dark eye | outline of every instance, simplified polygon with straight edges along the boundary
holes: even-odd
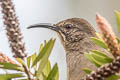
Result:
[[[68,29],[72,28],[72,25],[71,24],[67,24],[66,27],[66,29]]]

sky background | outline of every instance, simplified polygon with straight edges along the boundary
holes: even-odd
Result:
[[[56,62],[58,63],[60,74],[60,80],[66,80],[66,63],[65,52],[56,33],[50,30],[41,28],[28,30],[26,29],[29,25],[37,23],[54,23],[54,24],[62,20],[75,17],[79,18],[83,18],[89,21],[93,26],[97,31],[97,29],[95,19],[95,15],[96,13],[100,13],[103,16],[110,22],[113,27],[113,29],[116,33],[118,37],[119,35],[117,29],[116,23],[115,21],[114,10],[116,10],[120,11],[120,5],[119,7],[120,1],[120,0],[13,0],[14,4],[15,4],[16,12],[17,15],[19,20],[21,29],[24,37],[24,40],[26,44],[26,52],[30,55],[35,52],[38,52],[40,45],[44,40],[48,40],[51,38],[57,38],[56,42],[51,55],[50,58],[52,65]],[[4,26],[2,22],[2,15],[1,15],[0,16],[0,51],[4,53],[8,56],[12,58],[12,56],[10,48],[9,49],[8,41],[5,34]],[[1,12],[0,13],[1,14]]]

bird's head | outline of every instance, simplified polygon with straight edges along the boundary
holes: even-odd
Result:
[[[60,22],[56,24],[41,24],[41,23],[39,24],[35,24],[28,27],[28,29],[33,28],[38,28],[36,27],[41,28],[47,28],[52,30],[56,32],[57,32],[60,37],[60,38],[64,45],[65,41],[67,43],[71,43],[78,42],[84,39],[84,38],[93,36],[95,31],[87,21],[83,19],[79,18],[71,18]]]

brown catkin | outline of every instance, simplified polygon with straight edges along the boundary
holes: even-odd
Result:
[[[116,39],[116,37],[113,31],[112,32],[112,27],[111,26],[106,19],[101,16],[97,14],[96,17],[96,22],[98,26],[98,28],[102,36],[102,37],[110,51],[113,55],[113,56],[117,57],[115,56],[120,56],[120,51],[118,43]]]
[[[94,71],[90,73],[92,74],[86,76],[84,79],[85,80],[104,80],[112,75],[113,75],[119,72],[120,70],[120,56],[118,56],[114,61],[101,67],[102,68],[98,68],[94,73]]]
[[[6,34],[7,34],[10,45],[11,48],[13,53],[14,53],[14,57],[18,58],[22,58],[22,59],[26,56],[24,43],[22,41],[22,36],[21,31],[19,27],[19,23],[17,18],[15,12],[14,6],[11,0],[0,0],[0,3],[2,8],[3,18],[6,29]]]

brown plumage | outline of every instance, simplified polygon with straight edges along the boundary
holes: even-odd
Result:
[[[79,18],[70,18],[72,19],[68,19],[60,22],[54,25],[46,24],[39,24],[33,25],[27,28],[41,27],[48,28],[53,30],[57,32],[61,41],[62,44],[66,52],[67,66],[69,70],[69,80],[79,80],[83,78],[86,74],[84,73],[82,69],[87,67],[92,69],[94,70],[97,68],[87,60],[84,55],[84,52],[88,52],[94,49],[101,50],[99,51],[103,51],[105,50],[95,45],[90,39],[90,37],[96,37],[95,32],[95,31],[91,25],[92,24],[89,24],[86,20]]]

